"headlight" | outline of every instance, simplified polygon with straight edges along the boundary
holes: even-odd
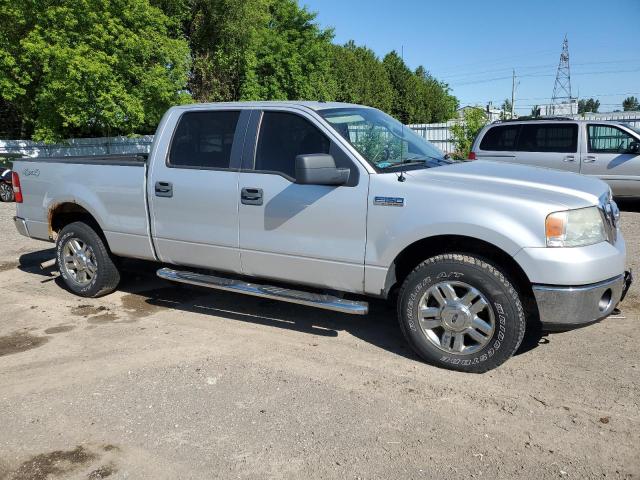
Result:
[[[546,242],[548,247],[574,247],[590,245],[606,241],[606,234],[603,219],[600,210],[596,206],[585,208],[553,213],[547,216],[546,221]]]

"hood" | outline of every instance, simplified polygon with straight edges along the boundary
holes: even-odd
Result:
[[[417,180],[445,182],[455,184],[466,189],[472,188],[510,196],[520,196],[562,205],[568,208],[580,208],[593,205],[598,205],[601,197],[609,194],[609,186],[598,178],[557,170],[500,162],[477,160],[478,161],[462,162],[444,166],[407,172],[407,176]]]

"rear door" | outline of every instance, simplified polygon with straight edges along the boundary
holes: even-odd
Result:
[[[364,268],[368,179],[367,171],[340,146],[343,140],[326,126],[316,123],[311,113],[301,109],[286,109],[256,111],[247,135],[246,166],[240,174],[240,243],[243,274],[352,292],[362,292],[364,288]],[[295,158],[298,154],[328,153],[333,156],[338,167],[350,168],[349,183],[341,186],[295,184]]]
[[[581,173],[596,176],[609,183],[615,196],[640,196],[640,155],[631,151],[630,146],[631,142],[640,142],[638,138],[630,132],[616,125],[608,124],[588,123],[586,127],[586,151],[583,155]]]
[[[580,171],[580,155],[578,149],[578,139],[579,131],[577,123],[560,122],[546,123],[533,121],[529,123],[523,123],[518,137],[516,151],[516,159],[517,163],[569,171],[576,173]]]
[[[149,176],[149,186],[148,190],[152,230],[156,251],[161,261],[174,264],[208,268],[240,273],[240,259],[238,237],[238,205],[239,201],[238,174],[246,125],[250,112],[241,110],[210,110],[196,109],[182,112],[177,122],[177,126],[163,156],[154,159]]]
[[[478,147],[476,154],[477,159],[498,161],[515,162],[515,154],[516,142],[520,128],[520,124],[503,124],[489,127],[483,136]]]

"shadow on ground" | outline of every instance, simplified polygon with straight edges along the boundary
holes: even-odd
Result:
[[[336,337],[340,331],[344,331],[379,348],[415,361],[421,361],[406,343],[397,322],[394,302],[368,298],[370,307],[368,316],[356,316],[239,294],[171,283],[154,276],[159,264],[141,261],[125,260],[121,266],[123,279],[117,290],[128,293],[123,298],[123,309],[131,316],[141,318],[167,307],[177,311],[219,316],[226,319],[297,331],[315,336]],[[38,265],[54,256],[53,248],[43,251],[30,253],[20,257],[20,269],[26,272],[46,276],[45,281],[54,280],[63,289],[65,284],[55,275],[55,267],[43,270]],[[549,342],[538,328],[529,328],[517,355],[522,354]]]

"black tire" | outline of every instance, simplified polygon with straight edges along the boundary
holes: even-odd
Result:
[[[69,290],[80,296],[93,298],[105,295],[115,290],[120,280],[120,274],[111,255],[102,239],[92,227],[82,222],[74,222],[64,227],[59,233],[56,244],[56,259],[61,276]],[[84,285],[74,279],[71,273],[64,265],[64,251],[67,243],[77,238],[91,249],[95,263],[96,271],[92,278]]]
[[[418,355],[430,364],[449,369],[474,373],[483,373],[500,365],[514,354],[523,340],[526,324],[524,310],[518,293],[501,269],[485,260],[472,255],[461,253],[437,255],[424,261],[415,268],[404,281],[398,296],[398,315],[400,326],[409,344]],[[458,288],[473,287],[486,301],[484,309],[477,315],[486,315],[493,327],[480,341],[476,341],[466,333],[469,329],[454,333],[453,341],[448,343],[450,349],[456,349],[455,336],[462,332],[461,350],[467,349],[465,344],[468,340],[472,344],[469,350],[478,349],[465,354],[443,350],[449,339],[444,340],[445,327],[426,328],[439,322],[444,326],[444,309],[440,308],[438,316],[429,324],[419,320],[419,308],[429,306],[425,301],[434,301],[428,292],[440,292],[439,288],[434,285],[453,284]],[[476,322],[470,318],[475,315],[466,310],[461,322]],[[459,321],[457,313],[447,316],[449,323]],[[435,345],[436,340],[440,341],[440,346]],[[438,332],[443,332],[439,339]]]
[[[0,182],[0,201],[7,202],[13,202],[14,200],[14,193],[12,187],[8,184],[4,182]]]

